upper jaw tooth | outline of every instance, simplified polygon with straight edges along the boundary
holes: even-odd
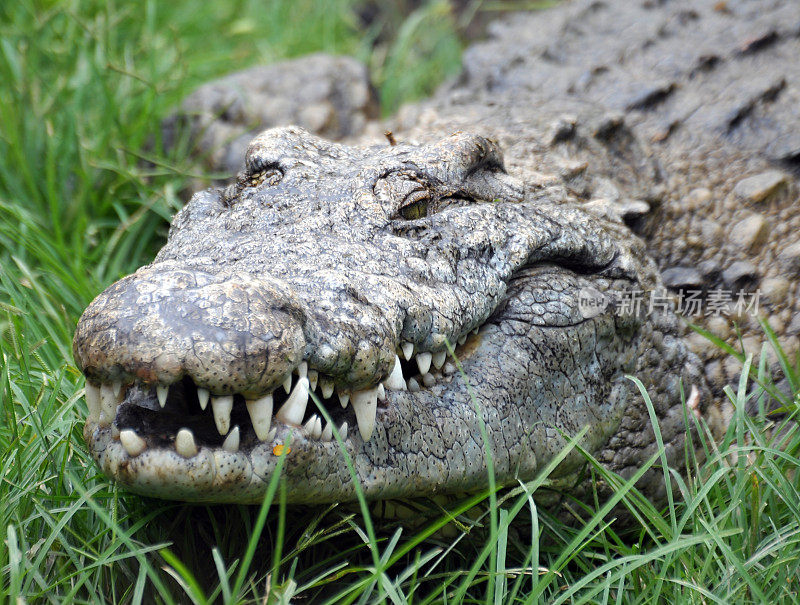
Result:
[[[307,406],[309,385],[307,377],[301,377],[294,388],[286,401],[277,412],[275,418],[286,424],[300,426]]]
[[[352,394],[352,404],[356,417],[360,434],[365,442],[369,440],[374,430],[376,417],[378,389],[372,388],[354,392]]]
[[[201,388],[197,388],[197,392],[199,404],[202,410],[205,410],[207,407],[210,395],[210,393],[207,389]]]
[[[273,397],[271,393],[265,396],[255,400],[246,401],[246,404],[253,428],[259,440],[265,441],[270,432],[273,407]]]
[[[417,364],[421,375],[425,375],[429,370],[431,365],[432,359],[432,354],[429,352],[424,352],[417,354],[416,359]]]
[[[88,419],[94,422],[99,420],[101,412],[101,391],[100,387],[93,385],[87,380],[85,384],[85,395],[88,411]]]
[[[404,357],[408,362],[413,355],[414,347],[413,343],[407,342],[401,343],[401,349]]]
[[[169,387],[168,385],[164,385],[158,384],[156,387],[157,396],[161,408],[165,407],[167,399]]]
[[[227,395],[225,396],[212,396],[211,401],[212,409],[215,423],[220,435],[227,434],[230,428],[230,416],[233,404],[233,395]]]
[[[296,370],[301,379],[302,378],[307,377],[308,369],[308,365],[306,361],[302,361],[298,366]]]
[[[433,366],[437,369],[441,369],[446,359],[447,354],[447,350],[443,350],[433,354],[432,359]]]
[[[406,383],[403,376],[401,364],[399,356],[395,355],[395,363],[391,373],[384,381],[384,385],[388,388],[394,390],[406,390]]]
[[[110,425],[116,415],[116,411],[117,407],[120,402],[120,398],[114,394],[113,386],[110,384],[101,384],[100,391],[100,411],[98,419],[98,424],[105,427]]]

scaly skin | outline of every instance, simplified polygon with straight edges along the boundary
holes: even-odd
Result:
[[[314,402],[293,422],[280,412],[270,421],[275,433],[257,438],[244,403],[273,393],[275,411],[286,397],[281,386],[292,373],[318,373],[317,396],[337,427],[349,423],[345,445],[362,488],[369,499],[470,491],[487,485],[487,466],[480,424],[485,427],[499,484],[530,478],[564,447],[564,437],[589,427],[583,445],[613,469],[629,475],[655,448],[641,395],[624,374],[636,374],[651,389],[671,458],[679,455],[684,434],[680,384],[704,389],[672,312],[632,315],[607,308],[594,314],[579,309],[578,293],[587,287],[598,293],[659,289],[659,277],[641,242],[620,222],[597,217],[571,196],[554,204],[506,173],[499,147],[484,138],[460,132],[431,145],[351,147],[327,142],[295,127],[262,132],[249,146],[244,172],[233,187],[199,192],[175,218],[167,243],[153,263],[109,287],[85,310],[76,332],[73,351],[94,398],[101,384],[103,407],[93,399],[84,435],[95,458],[105,473],[134,491],[152,496],[193,501],[259,502],[278,459],[276,446],[289,443],[285,471],[290,501],[308,503],[355,499],[354,485],[337,442],[314,428]],[[447,345],[463,341],[455,350],[465,372],[433,367],[419,388],[391,379],[377,408],[375,428],[355,420],[354,407],[370,419],[369,401],[412,343],[423,370],[430,352],[439,366]],[[195,388],[208,389],[213,399],[235,394],[230,424],[240,427],[235,447],[216,429],[210,407],[202,412]],[[575,483],[578,456],[572,456],[557,471],[566,483]],[[641,487],[657,498],[661,483],[657,473],[644,477]],[[176,435],[181,427],[192,429],[191,447],[176,446]],[[157,400],[157,385],[171,385],[163,411]],[[405,380],[417,372],[413,359],[401,363]],[[336,393],[349,393],[351,404],[342,410]],[[336,387],[333,395],[323,399],[322,384]],[[295,376],[293,391],[308,383]]]

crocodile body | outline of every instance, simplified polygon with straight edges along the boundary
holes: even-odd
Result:
[[[494,37],[466,54],[464,77],[429,101],[407,108],[391,123],[398,145],[330,143],[296,127],[268,130],[251,142],[235,185],[198,193],[175,218],[167,244],[153,263],[111,286],[83,313],[74,341],[75,360],[87,377],[87,443],[105,473],[143,494],[197,501],[257,502],[283,452],[290,501],[311,503],[355,499],[353,478],[340,448],[346,449],[357,481],[370,499],[464,492],[487,485],[487,446],[500,484],[530,478],[561,450],[566,438],[586,428],[584,446],[609,468],[629,477],[656,449],[643,398],[625,375],[639,376],[651,395],[671,463],[682,459],[686,427],[682,388],[699,414],[711,411],[706,381],[719,387],[734,372],[684,332],[671,308],[633,314],[606,303],[621,294],[662,291],[659,263],[675,281],[693,268],[708,285],[773,288],[763,303],[783,323],[782,338],[792,347],[791,255],[782,242],[759,232],[742,246],[720,235],[716,219],[753,224],[761,217],[778,234],[789,236],[797,218],[793,112],[797,9],[790,3],[729,3],[725,11],[693,8],[687,3],[642,3],[627,13],[628,3],[570,3],[552,12],[520,17],[494,29]],[[765,88],[745,79],[762,52],[774,53],[783,84]],[[756,90],[734,113],[692,110],[682,93],[710,104],[743,98],[738,82]],[[555,475],[574,487],[580,458],[567,457]],[[661,472],[645,474],[638,486],[658,499]],[[731,64],[727,85],[711,88],[713,68]],[[688,42],[701,36],[711,46],[731,46],[703,62],[707,50]],[[604,304],[588,312],[583,302],[587,292]],[[757,119],[770,135],[766,137],[749,121]]]

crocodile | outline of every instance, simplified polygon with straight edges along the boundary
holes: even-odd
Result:
[[[712,394],[739,371],[686,331],[670,306],[624,313],[619,298],[675,287],[761,288],[786,348],[797,346],[794,272],[800,267],[800,246],[782,241],[796,231],[796,103],[797,7],[790,3],[648,2],[571,2],[546,13],[516,16],[490,28],[490,39],[467,50],[463,77],[390,120],[391,142],[376,143],[374,127],[354,141],[332,143],[293,126],[268,130],[252,140],[234,185],[198,192],[175,218],[167,242],[153,263],[112,285],[89,305],[75,331],[74,356],[85,376],[89,415],[83,435],[103,472],[140,494],[191,501],[259,502],[281,457],[289,502],[308,503],[354,500],[359,489],[371,499],[468,492],[486,487],[490,464],[499,485],[531,478],[560,452],[569,438],[585,430],[582,446],[609,469],[629,478],[657,449],[645,400],[626,375],[639,377],[651,396],[669,464],[680,464],[686,435],[686,408],[707,418],[715,412]],[[572,453],[557,467],[552,484],[580,493],[582,456]],[[651,470],[636,485],[655,500],[663,497],[663,472]],[[753,316],[734,316],[745,331],[758,324]],[[729,239],[718,221],[735,227]]]
[[[613,302],[618,293],[660,288],[659,275],[642,242],[619,220],[603,218],[575,199],[552,200],[506,172],[501,148],[482,136],[459,132],[434,143],[356,147],[325,141],[296,126],[267,130],[250,142],[244,170],[233,185],[197,193],[175,218],[166,244],[152,263],[112,285],[92,302],[79,321],[74,341],[74,356],[85,375],[89,415],[84,433],[93,455],[105,472],[136,493],[193,501],[259,502],[283,453],[289,502],[313,503],[356,499],[356,481],[368,499],[469,492],[485,486],[490,463],[500,485],[534,476],[578,431],[587,430],[582,445],[618,472],[631,472],[655,446],[643,398],[626,374],[639,375],[651,390],[671,453],[680,453],[684,432],[683,388],[704,389],[695,361],[680,338],[680,325],[670,309],[652,315],[621,311]],[[567,482],[582,459],[577,453],[563,462],[557,474]]]

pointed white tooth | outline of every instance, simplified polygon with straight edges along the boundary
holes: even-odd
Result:
[[[189,458],[197,455],[198,451],[192,431],[186,428],[182,428],[178,432],[175,439],[175,445],[177,453],[185,458]],[[213,405],[213,398],[212,400],[212,407]]]
[[[289,424],[299,426],[305,413],[308,400],[308,379],[302,376],[298,381],[288,398],[276,414],[276,418],[285,424]]]
[[[233,404],[233,395],[228,395],[224,396],[211,396],[211,404],[215,423],[218,430],[219,434],[223,435],[227,434],[230,428],[230,416]]]
[[[87,381],[85,385],[85,395],[88,411],[88,419],[94,422],[99,420],[101,412],[101,391],[100,387],[95,386]]]
[[[273,427],[270,431],[267,436],[266,441],[270,442],[273,441],[276,435],[277,431],[277,427]]]
[[[473,335],[478,335],[479,331],[479,327],[476,327],[472,332]]]
[[[270,431],[273,406],[273,398],[272,393],[258,399],[246,401],[246,406],[255,432],[260,441],[264,441]]]
[[[222,445],[222,449],[230,453],[234,453],[238,452],[240,443],[240,432],[237,424],[230,432],[227,436]]]
[[[318,415],[312,415],[309,419],[303,426],[305,432],[309,438],[313,438],[313,433],[317,416]]]
[[[401,344],[401,349],[404,357],[406,361],[410,360],[413,354],[414,348],[414,344],[409,342],[405,342]]]
[[[162,385],[160,384],[156,386],[156,390],[159,403],[161,408],[164,408],[166,403],[168,394],[169,386],[167,385]]]
[[[320,439],[324,441],[331,441],[333,433],[332,432],[332,424],[329,422],[327,422],[325,427],[321,434]]]
[[[384,382],[384,385],[391,390],[406,390],[406,384],[403,376],[401,364],[399,357],[396,354],[395,363],[391,373]]]
[[[209,401],[210,393],[207,389],[198,387],[197,392],[199,403],[202,410],[206,409]]]
[[[379,384],[377,388],[377,398],[382,401],[386,399],[386,395],[385,388],[383,384]]]
[[[128,429],[120,431],[119,438],[122,445],[125,450],[130,457],[135,457],[141,454],[146,448],[146,442],[136,434],[134,430]]]
[[[118,399],[113,392],[113,387],[109,384],[102,384],[100,388],[101,406],[98,422],[100,426],[109,426],[115,417]]]
[[[463,345],[466,341],[468,335],[467,334],[463,334],[465,335],[460,336],[457,341],[459,345]]]
[[[338,395],[340,402],[340,404],[342,408],[346,408],[350,399],[350,394],[346,392],[342,391],[338,391]]]
[[[409,378],[407,385],[410,392],[419,392],[420,390],[420,386],[416,379],[412,377],[413,378]]]
[[[457,370],[456,366],[452,363],[449,362],[444,365],[443,369],[443,373],[446,375],[450,375],[455,374]]]
[[[425,375],[429,370],[431,365],[432,357],[430,352],[423,352],[416,355],[416,360],[419,371],[421,375]]]
[[[430,387],[434,385],[436,381],[434,376],[431,373],[427,373],[422,376],[422,380],[423,384],[427,387]]]
[[[352,397],[352,405],[355,413],[360,434],[365,442],[369,440],[374,430],[377,406],[377,388],[353,392]]]
[[[287,394],[291,392],[292,388],[292,376],[290,373],[284,380],[283,385],[282,385]]]
[[[305,426],[308,433],[311,438],[316,439],[320,439],[322,432],[322,422],[318,415],[314,414]]]
[[[306,361],[302,361],[298,366],[296,369],[296,371],[301,378],[306,377],[307,377],[308,369],[308,365]]]
[[[432,355],[432,362],[433,366],[437,369],[441,369],[445,362],[447,355],[447,350],[442,350]]]
[[[122,382],[120,381],[116,381],[112,383],[114,395],[119,399],[122,388]]]
[[[339,429],[339,433],[342,441],[346,440],[347,438],[349,425],[346,421],[344,422],[343,422]]]
[[[334,389],[334,385],[332,380],[324,378],[320,379],[320,388],[322,395],[323,399],[327,399],[331,397],[333,393]]]
[[[315,370],[309,370],[307,376],[309,381],[309,385],[312,392],[316,390],[318,382],[318,372]]]
[[[322,422],[321,418],[317,416],[316,419],[315,424],[313,428],[313,434],[316,439],[320,439],[322,434]]]

